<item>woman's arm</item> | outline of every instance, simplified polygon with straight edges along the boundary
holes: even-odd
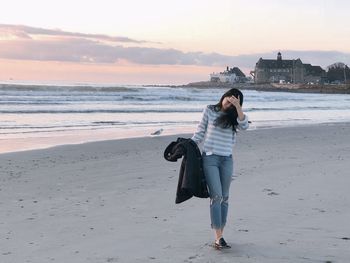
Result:
[[[240,97],[236,98],[236,97],[232,95],[231,97],[228,97],[228,101],[236,108],[238,115],[238,117],[240,121],[243,121],[245,117],[243,116],[245,116],[242,110],[240,103]]]
[[[248,117],[244,114],[242,108],[240,104],[240,97],[237,98],[233,96],[232,96],[228,98],[228,99],[235,108],[236,108],[238,116],[237,119],[239,129],[244,130],[248,129],[249,125],[248,121]]]
[[[203,111],[202,118],[197,128],[197,130],[194,134],[191,139],[197,143],[198,144],[202,142],[204,138],[206,131],[208,123],[208,108],[206,107]]]

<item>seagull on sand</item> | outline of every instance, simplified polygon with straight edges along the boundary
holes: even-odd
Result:
[[[162,128],[158,130],[150,134],[153,135],[160,135],[162,133],[163,129]]]

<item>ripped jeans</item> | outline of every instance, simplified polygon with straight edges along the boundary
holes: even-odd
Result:
[[[202,158],[203,160],[203,167],[205,176],[209,190],[210,198],[210,207],[211,227],[214,229],[223,229],[226,223],[228,211],[229,190],[232,178],[233,172],[233,161],[232,156],[221,156],[213,154],[211,155],[207,155],[203,152]]]

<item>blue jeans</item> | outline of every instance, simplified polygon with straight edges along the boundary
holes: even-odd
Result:
[[[203,165],[204,173],[207,183],[209,189],[210,199],[210,207],[211,227],[215,229],[223,229],[226,223],[228,211],[229,190],[232,178],[233,172],[233,161],[232,156],[221,156],[213,154],[211,155],[206,155],[204,152],[202,156],[203,161]]]

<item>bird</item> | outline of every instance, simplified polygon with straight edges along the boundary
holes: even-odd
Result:
[[[160,135],[163,131],[162,127],[161,129],[158,130],[150,134],[153,135]]]

